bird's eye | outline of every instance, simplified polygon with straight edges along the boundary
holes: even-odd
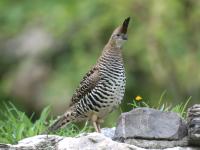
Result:
[[[120,35],[121,34],[117,34],[115,35],[119,37]]]

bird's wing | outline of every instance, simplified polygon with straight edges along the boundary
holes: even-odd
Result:
[[[95,66],[85,75],[80,83],[79,87],[76,90],[71,99],[71,101],[70,106],[71,106],[76,103],[83,97],[93,89],[96,85],[100,79],[99,70],[97,66]]]

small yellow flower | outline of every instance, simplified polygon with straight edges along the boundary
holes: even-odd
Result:
[[[141,101],[143,98],[140,96],[136,96],[135,99],[137,101]]]

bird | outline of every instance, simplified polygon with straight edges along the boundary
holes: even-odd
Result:
[[[95,65],[86,73],[75,92],[72,96],[70,104],[68,110],[62,115],[51,125],[47,128],[46,132],[54,132],[59,129],[65,127],[68,123],[72,122],[91,121],[93,125],[96,132],[101,132],[100,124],[103,123],[105,117],[115,109],[119,106],[124,96],[126,83],[125,70],[122,55],[122,49],[125,42],[128,38],[127,33],[130,17],[127,17],[123,22],[123,23],[114,30],[109,39]]]

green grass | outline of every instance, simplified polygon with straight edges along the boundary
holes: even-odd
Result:
[[[0,116],[1,114],[2,118],[0,121],[0,143],[16,143],[20,140],[24,138],[32,136],[37,135],[45,131],[46,127],[53,122],[53,119],[48,119],[49,114],[50,110],[50,107],[48,107],[44,108],[38,120],[36,120],[33,124],[32,119],[32,117],[29,118],[25,113],[17,109],[12,103],[7,103],[9,104],[3,104],[5,105],[5,109],[4,111],[0,110]],[[75,136],[81,133],[90,131],[91,129],[86,123],[83,129],[81,130],[74,124],[70,123],[72,124],[67,125],[67,127],[60,130],[55,133],[48,133],[51,134],[55,134],[63,136]]]
[[[138,100],[134,99],[133,99],[132,103],[129,104],[134,108],[143,107],[153,108],[161,111],[165,111],[170,112],[168,111],[175,112],[182,118],[185,120],[187,112],[186,114],[188,104],[190,101],[192,97],[191,96],[183,103],[178,104],[174,106],[171,106],[173,105],[167,103],[163,103],[164,100],[163,100],[166,93],[166,91],[164,91],[161,95],[159,99],[158,104],[156,106],[152,106],[147,103],[143,100],[136,101]]]

